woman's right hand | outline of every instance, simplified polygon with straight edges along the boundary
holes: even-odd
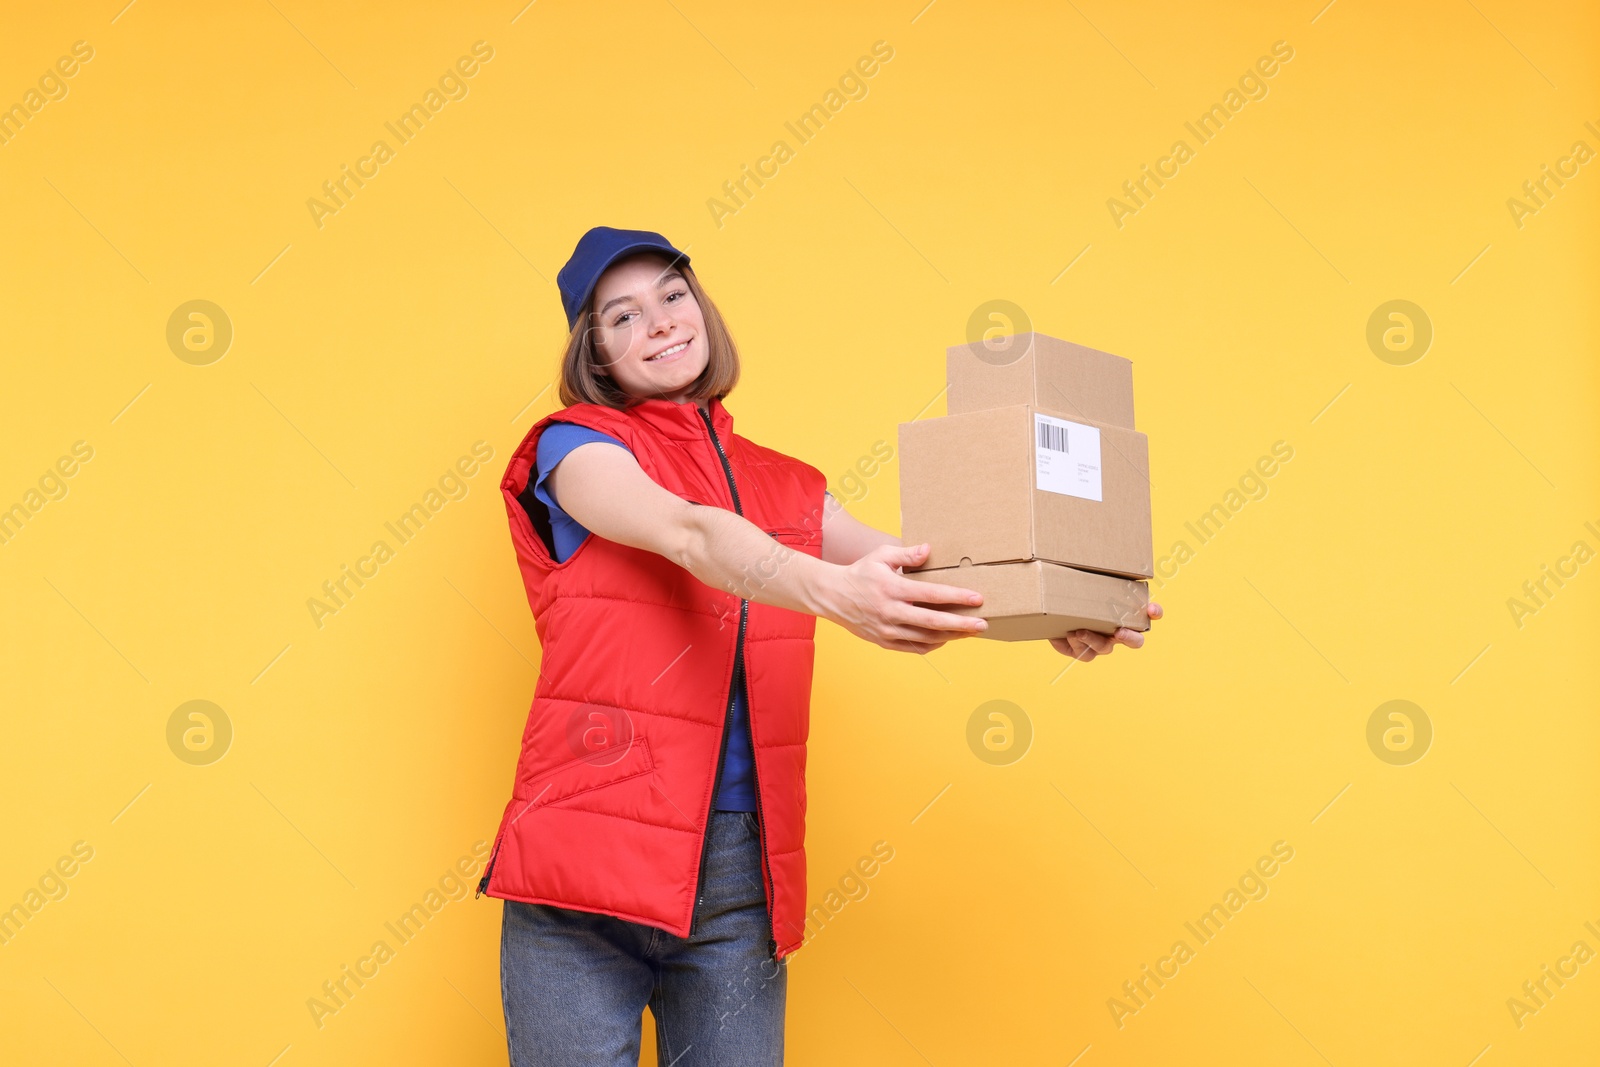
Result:
[[[982,619],[920,606],[916,603],[974,605],[982,604],[981,595],[971,589],[906,579],[898,568],[919,566],[928,556],[928,544],[913,546],[880,545],[850,565],[833,567],[822,599],[824,610],[821,614],[857,636],[889,649],[926,654],[950,640],[982,632],[988,624]]]

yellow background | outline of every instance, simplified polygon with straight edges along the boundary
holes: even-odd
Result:
[[[1600,124],[1594,12],[1556,3],[1109,5],[632,3],[168,4],[13,5],[0,35],[0,105],[19,100],[78,39],[96,53],[0,152],[0,305],[4,310],[0,506],[10,507],[79,439],[95,454],[0,552],[4,720],[0,907],[18,901],[77,840],[95,854],[0,952],[0,1062],[95,1064],[503,1064],[496,900],[451,902],[320,1030],[305,1005],[498,823],[539,656],[496,485],[513,445],[555,402],[550,384],[564,330],[553,278],[583,230],[595,224],[658,229],[687,249],[743,348],[744,379],[728,402],[742,433],[842,477],[904,420],[942,415],[943,354],[986,300],[1014,300],[1038,329],[1130,357],[1150,449],[1158,557],[1280,439],[1295,458],[1156,594],[1168,611],[1143,650],[1073,667],[1046,646],[967,641],[923,659],[887,652],[820,624],[810,763],[810,903],[883,840],[895,858],[792,959],[787,1053],[792,1064],[1583,1064],[1600,1055],[1600,963],[1591,962],[1519,1029],[1505,1003],[1600,923],[1594,696],[1600,564],[1590,563],[1519,628],[1506,603],[1597,527],[1595,411],[1596,162],[1518,228],[1505,203]],[[305,604],[480,439],[495,449],[489,466],[320,630]],[[306,205],[479,39],[495,50],[467,87],[320,229]],[[1107,1005],[1281,839],[1295,856],[1143,1009],[1117,1026]],[[1436,335],[1421,361],[1393,367],[1366,346],[1367,317],[1393,298],[1422,306]],[[224,358],[194,367],[167,348],[168,316],[194,298],[221,305],[236,333]],[[1368,717],[1392,698],[1424,708],[1435,736],[1421,761],[1394,767],[1367,747]],[[196,698],[221,706],[235,731],[224,759],[193,767],[167,747],[168,717]],[[1033,737],[1021,760],[993,766],[967,747],[968,717],[990,699],[1022,707]],[[1209,145],[1183,130],[1281,39],[1295,53]],[[784,131],[881,39],[895,54],[808,145]],[[1183,137],[1197,154],[1119,229],[1105,202]],[[706,202],[782,138],[795,158],[720,227]],[[898,530],[896,462],[851,494],[863,521]]]

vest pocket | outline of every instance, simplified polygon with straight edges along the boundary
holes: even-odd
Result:
[[[800,526],[783,525],[763,529],[764,533],[785,545],[799,548],[820,546],[822,535],[820,527],[813,529]]]
[[[643,734],[634,736],[620,749],[605,749],[575,757],[522,783],[516,791],[519,797],[532,799],[529,807],[542,807],[649,772],[655,767],[647,739]]]

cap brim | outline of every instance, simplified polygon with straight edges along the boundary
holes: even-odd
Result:
[[[601,276],[619,260],[640,252],[653,252],[669,259],[669,266],[681,262],[686,264],[690,262],[690,258],[686,253],[647,242],[640,242],[623,247],[607,258],[594,274],[595,281],[584,292],[577,304],[580,314],[584,306],[588,303]]]

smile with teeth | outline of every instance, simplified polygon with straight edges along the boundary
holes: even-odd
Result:
[[[652,356],[646,357],[646,361],[665,361],[675,359],[687,348],[689,341],[684,341]]]

